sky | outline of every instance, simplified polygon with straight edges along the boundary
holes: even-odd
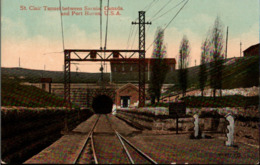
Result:
[[[182,37],[186,35],[190,43],[190,61],[189,66],[194,66],[196,61],[196,65],[200,65],[201,43],[207,37],[209,29],[212,28],[217,15],[223,23],[224,41],[226,40],[226,30],[228,25],[228,58],[240,56],[240,40],[242,44],[242,51],[255,44],[259,43],[259,0],[189,0],[187,4],[181,9],[187,0],[109,0],[109,6],[115,8],[120,8],[123,10],[113,10],[115,15],[109,15],[108,20],[107,49],[138,49],[138,25],[132,25],[131,21],[138,21],[138,11],[145,11],[146,21],[151,21],[152,25],[146,25],[146,57],[150,58],[153,50],[153,43],[156,31],[159,27],[163,28],[167,27],[164,32],[164,42],[167,48],[167,58],[177,58]],[[1,0],[1,67],[18,67],[20,57],[20,66],[23,68],[58,71],[62,71],[64,63],[62,32],[62,26],[64,37],[64,45],[65,49],[99,49],[101,45],[100,38],[100,15],[87,15],[85,13],[92,14],[99,12],[98,10],[90,10],[90,8],[100,8],[100,0],[61,0],[62,13],[66,13],[68,7],[73,8],[82,8],[77,13],[70,10],[68,15],[63,15],[62,18],[63,27],[61,24],[60,10],[55,9],[60,5],[58,0]],[[82,72],[99,72],[100,63],[86,62],[72,65],[71,71],[76,71],[76,67]],[[106,30],[106,17],[103,13],[102,20],[102,47],[104,47]],[[108,0],[102,0],[102,13],[107,5]],[[108,65],[107,72],[111,69]],[[180,9],[180,11],[175,18],[175,16]]]

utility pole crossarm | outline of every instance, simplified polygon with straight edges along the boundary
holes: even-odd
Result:
[[[145,22],[144,24],[148,24],[151,25],[153,23],[149,22]],[[141,24],[138,22],[132,22],[132,24]]]

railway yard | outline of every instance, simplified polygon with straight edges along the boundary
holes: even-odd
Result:
[[[224,145],[226,139],[214,137],[209,139],[189,139],[190,134],[188,133],[182,132],[178,134],[172,131],[144,130],[137,129],[129,125],[124,121],[111,114],[95,114],[87,120],[78,125],[75,129],[67,133],[54,143],[36,155],[24,162],[26,164],[39,164],[43,163],[54,164],[134,164],[186,164],[202,163],[225,164],[256,164],[259,160],[259,148],[254,146],[238,142],[236,147],[228,147]]]

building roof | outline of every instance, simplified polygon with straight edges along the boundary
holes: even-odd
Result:
[[[120,92],[130,87],[131,88],[137,91],[139,90],[136,86],[131,83],[128,83],[126,84],[117,90],[117,92]]]
[[[110,61],[110,63],[138,63],[139,59],[140,58],[131,58],[127,61]],[[166,63],[171,64],[176,64],[176,62],[175,58],[162,58],[162,60],[166,60]],[[159,59],[160,58],[145,58],[145,62],[148,63],[152,62]]]
[[[258,47],[260,50],[260,43],[253,45],[249,47],[245,50],[242,52],[250,51],[248,50],[254,49]]]

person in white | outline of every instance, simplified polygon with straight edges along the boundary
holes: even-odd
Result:
[[[229,125],[227,127],[228,131],[227,135],[228,141],[226,141],[226,146],[233,146],[234,144],[234,129],[235,125],[234,120],[234,118],[230,113],[225,116],[227,121],[229,122]]]
[[[200,115],[197,114],[193,115],[194,120],[195,118],[194,125],[194,136],[196,139],[199,135],[199,116]]]

